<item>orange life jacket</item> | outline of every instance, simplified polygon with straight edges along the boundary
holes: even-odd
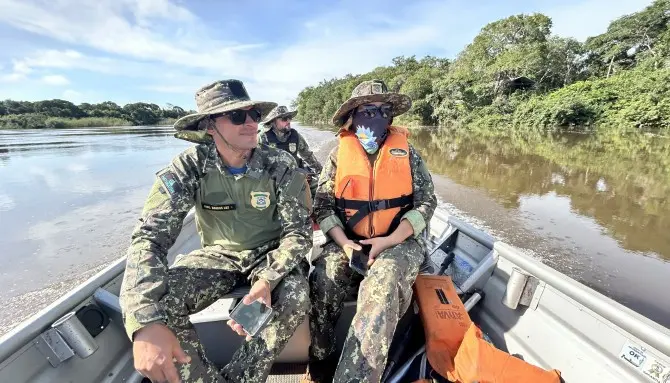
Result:
[[[468,329],[454,359],[455,370],[454,377],[456,382],[507,383],[527,382],[540,383],[559,383],[561,379],[560,371],[553,369],[548,371],[524,361],[499,349],[482,339],[482,332],[472,323]]]
[[[375,163],[371,165],[367,155],[355,134],[348,130],[340,132],[335,183],[335,196],[340,218],[346,226],[349,233],[362,238],[371,238],[388,234],[398,226],[403,214],[413,207],[413,188],[409,156],[408,131],[404,128],[391,126],[386,139],[380,148]]]
[[[559,383],[561,378],[558,370],[545,370],[524,361],[496,348],[482,339],[482,333],[471,320],[453,285],[450,276],[418,275],[414,287],[426,338],[426,355],[431,367],[443,377],[457,383],[469,383],[473,382],[490,383],[533,382],[542,383]]]

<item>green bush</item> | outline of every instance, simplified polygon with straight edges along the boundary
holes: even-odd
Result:
[[[42,114],[31,113],[31,114],[12,115],[0,116],[0,129],[53,129],[74,128],[97,127],[122,126],[129,126],[133,124],[127,120],[116,118],[108,118],[90,117],[77,119],[71,118],[48,117]]]
[[[29,114],[13,115],[0,116],[0,129],[39,129],[46,128],[46,121],[47,117],[43,114],[31,113],[27,113]]]

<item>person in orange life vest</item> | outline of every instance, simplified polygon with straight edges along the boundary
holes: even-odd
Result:
[[[309,321],[312,340],[309,352],[310,361],[303,382],[343,382],[379,382],[387,361],[388,351],[398,322],[409,306],[412,294],[412,286],[425,257],[425,245],[422,234],[433,214],[437,204],[431,175],[418,153],[408,142],[408,129],[392,125],[393,118],[411,109],[411,101],[408,96],[390,92],[381,80],[364,81],[353,90],[351,98],[342,104],[333,117],[333,123],[340,127],[338,146],[331,152],[320,176],[313,209],[317,222],[330,241],[324,245],[321,257],[313,261],[314,269],[309,277],[311,308]],[[335,355],[335,327],[345,297],[358,290],[357,310],[348,333],[341,356]],[[355,241],[371,246],[367,273],[364,277],[349,266],[352,249],[362,249]]]

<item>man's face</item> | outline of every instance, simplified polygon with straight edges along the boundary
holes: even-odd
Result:
[[[227,112],[223,115],[215,118],[215,126],[218,131],[229,144],[236,148],[245,150],[257,147],[258,122],[261,115],[260,110],[252,107],[247,108],[236,110],[231,112]],[[213,138],[218,147],[228,147],[219,135],[211,128],[207,131]]]
[[[277,118],[275,121],[275,125],[277,129],[281,131],[290,129],[291,119],[290,117],[283,117],[281,118]]]

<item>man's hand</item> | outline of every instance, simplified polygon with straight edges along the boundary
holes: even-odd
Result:
[[[359,251],[363,248],[358,244],[349,239],[346,239],[341,245],[341,246],[348,258],[349,259],[351,259],[353,252],[353,250],[357,250]]]
[[[133,344],[134,367],[141,374],[149,379],[153,382],[162,382],[177,383],[181,381],[173,359],[178,363],[190,363],[191,359],[182,349],[178,340],[172,331],[165,325],[161,323],[153,323],[142,328],[135,333]]]
[[[360,243],[367,245],[372,245],[369,254],[368,267],[372,265],[378,255],[382,252],[395,244],[388,235],[383,237],[378,237],[369,239],[361,240]]]
[[[259,279],[251,288],[249,292],[243,299],[242,304],[248,305],[256,301],[266,305],[267,307],[271,308],[271,294],[270,285],[267,281],[263,279]],[[231,319],[227,323],[238,335],[243,336],[247,335],[245,340],[249,340],[252,338],[246,334],[242,326]]]

